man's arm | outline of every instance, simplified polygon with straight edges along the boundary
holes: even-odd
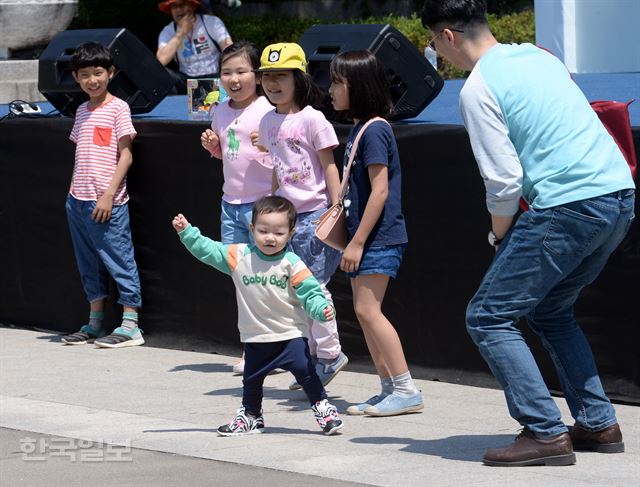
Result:
[[[460,105],[462,115],[477,163],[486,188],[486,204],[492,219],[492,229],[498,239],[503,238],[512,224],[514,216],[517,212],[522,190],[523,170],[516,150],[509,136],[509,131],[503,114],[497,101],[477,72],[475,76],[470,77],[461,94]]]

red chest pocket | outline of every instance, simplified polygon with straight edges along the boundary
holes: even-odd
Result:
[[[111,142],[112,130],[114,129],[107,127],[102,127],[96,126],[95,128],[94,126],[93,141],[94,144],[100,146],[109,146]]]

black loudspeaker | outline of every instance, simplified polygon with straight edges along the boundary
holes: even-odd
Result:
[[[327,92],[331,82],[329,71],[331,60],[341,51],[369,49],[384,66],[391,93],[394,110],[391,120],[397,120],[415,117],[436,97],[445,83],[430,63],[406,37],[391,25],[369,24],[335,24],[333,25],[314,25],[303,34],[299,42],[307,57],[309,73],[320,88]],[[322,110],[329,119],[337,119],[329,101]]]
[[[109,92],[129,103],[132,114],[146,113],[152,110],[166,95],[172,89],[173,81],[165,69],[150,50],[128,30],[123,29],[101,29],[69,30],[61,32],[54,37],[39,58],[39,74],[38,89],[45,97],[63,116],[74,116],[79,105],[88,99],[88,95],[83,92],[73,78],[70,63],[74,50],[79,44],[90,41],[101,43],[109,49],[114,60],[116,72],[109,84]]]

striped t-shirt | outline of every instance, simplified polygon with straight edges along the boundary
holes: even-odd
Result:
[[[87,201],[97,200],[107,189],[113,178],[119,158],[118,141],[123,137],[128,135],[133,139],[136,133],[131,120],[129,104],[114,96],[109,102],[92,110],[88,108],[88,102],[83,103],[77,110],[75,121],[69,139],[76,143],[75,162],[70,193],[77,199]],[[113,204],[118,205],[126,203],[129,199],[126,187],[126,176],[118,187]]]

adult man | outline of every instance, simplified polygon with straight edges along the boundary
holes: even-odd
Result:
[[[573,448],[612,452],[625,450],[613,407],[603,390],[590,348],[574,317],[573,306],[582,288],[595,279],[628,230],[634,215],[634,185],[629,169],[618,148],[559,59],[530,44],[500,45],[490,32],[486,19],[486,6],[483,0],[426,0],[421,21],[434,32],[433,47],[458,67],[472,71],[460,94],[460,105],[475,157],[486,186],[486,203],[493,223],[489,238],[497,253],[467,311],[467,329],[505,393],[510,414],[525,428],[507,448],[486,450],[483,462],[499,466],[540,465],[565,465],[575,463]],[[561,414],[550,395],[532,355],[516,325],[523,316],[540,338],[554,361],[566,400],[576,424],[568,429],[561,420]],[[521,195],[532,208],[514,220]]]
[[[165,66],[175,59],[179,65],[178,72],[170,70],[177,93],[186,93],[186,78],[204,78],[217,76],[219,69],[219,61],[222,50],[233,42],[222,20],[215,16],[200,14],[202,5],[200,0],[164,0],[158,4],[159,10],[172,16],[173,21],[165,26],[159,36],[156,57]]]

